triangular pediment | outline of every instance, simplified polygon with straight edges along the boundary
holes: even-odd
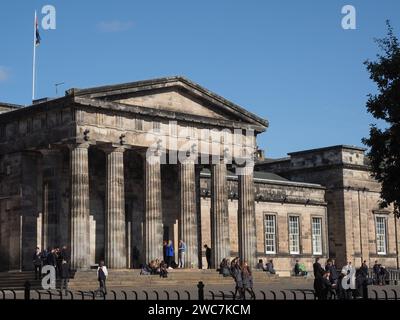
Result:
[[[106,101],[121,104],[181,114],[186,114],[209,118],[246,123],[260,127],[262,132],[268,126],[268,122],[253,114],[241,107],[206,89],[182,77],[172,77],[115,85],[80,90],[74,89],[74,95],[86,98]]]

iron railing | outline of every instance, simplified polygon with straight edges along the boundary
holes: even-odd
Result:
[[[199,282],[192,292],[185,290],[156,290],[152,289],[146,290],[133,290],[129,289],[113,290],[108,290],[107,295],[98,290],[93,291],[75,290],[43,290],[31,289],[29,281],[26,281],[24,290],[0,289],[0,300],[17,300],[21,299],[30,300],[237,300],[241,299],[252,300],[249,292],[243,297],[241,297],[233,291],[224,291],[220,290],[216,291],[210,290],[206,290],[203,281]],[[258,300],[318,300],[314,290],[308,289],[286,289],[282,290],[258,290],[254,291],[254,297]],[[363,299],[378,300],[400,300],[400,291],[390,288],[374,288],[369,289],[369,295]],[[329,295],[328,300],[338,300],[336,292],[332,291]],[[348,291],[347,298],[350,299],[361,298]]]

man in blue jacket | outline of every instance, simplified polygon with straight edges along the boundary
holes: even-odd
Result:
[[[171,265],[173,260],[174,254],[174,250],[173,245],[171,240],[169,240],[166,249],[166,253],[167,263],[168,269],[172,269]]]

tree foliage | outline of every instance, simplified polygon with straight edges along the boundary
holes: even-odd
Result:
[[[382,200],[380,204],[383,209],[393,204],[395,216],[400,217],[400,48],[398,40],[389,21],[387,21],[388,32],[386,37],[375,40],[381,52],[375,61],[365,61],[364,63],[370,74],[370,79],[374,81],[377,86],[377,94],[368,94],[368,100],[366,104],[368,112],[372,114],[374,118],[384,121],[384,128],[380,128],[374,123],[370,127],[369,137],[363,139],[363,143],[369,147],[368,155],[372,169],[373,175],[382,185],[381,194]]]

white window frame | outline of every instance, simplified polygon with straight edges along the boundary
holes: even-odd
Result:
[[[289,253],[292,254],[300,254],[300,217],[295,215],[290,215],[288,219],[289,243]],[[295,220],[297,224],[297,230],[293,230],[294,225],[293,224]],[[296,241],[297,243],[297,247],[296,250],[292,244],[293,242],[293,245]]]
[[[375,217],[375,228],[376,246],[377,254],[380,255],[386,255],[387,253],[387,218],[388,217],[379,215]],[[381,233],[381,230],[383,230],[383,233]],[[383,241],[383,246],[380,242],[382,243]],[[385,250],[380,250],[383,248]],[[381,228],[383,225],[383,229]]]
[[[311,217],[312,238],[312,250],[314,255],[322,255],[323,250],[322,225],[322,217]],[[318,231],[316,227],[315,221],[319,221],[319,233],[315,232]],[[319,246],[319,250],[315,249]],[[319,243],[318,245],[317,243],[317,239]]]
[[[276,235],[276,229],[277,231],[276,222],[276,214],[266,213],[264,215],[264,243],[265,253],[268,254],[276,254],[277,249],[276,244],[277,246]],[[273,240],[273,250],[267,250],[268,247],[267,242],[267,235],[272,237],[268,240]],[[273,226],[270,226],[270,230],[268,230],[267,224],[267,219],[272,218]]]

